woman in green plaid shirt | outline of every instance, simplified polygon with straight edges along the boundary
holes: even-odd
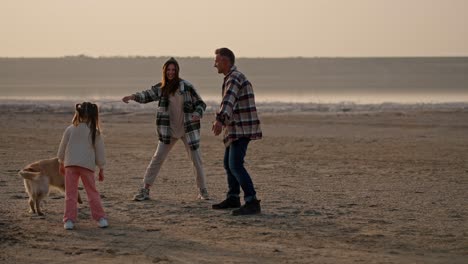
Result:
[[[179,139],[183,142],[192,161],[196,178],[198,190],[198,198],[204,200],[209,199],[208,193],[206,187],[206,179],[202,164],[201,155],[199,147],[200,139],[200,121],[206,108],[206,105],[195,89],[193,85],[179,77],[179,67],[178,63],[174,58],[170,58],[163,66],[162,82],[151,87],[151,89],[136,93],[122,98],[123,102],[128,103],[129,100],[133,100],[139,103],[146,103],[157,101],[158,105],[156,121],[159,143],[156,151],[151,161],[146,170],[143,181],[143,186],[134,197],[134,201],[141,201],[148,200],[150,187],[154,182],[161,167],[170,151]]]

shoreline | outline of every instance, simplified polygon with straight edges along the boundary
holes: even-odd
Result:
[[[362,104],[351,102],[329,103],[316,103],[318,102],[301,103],[273,101],[271,102],[257,102],[257,109],[262,113],[366,113],[389,112],[414,112],[420,111],[463,112],[468,111],[468,102],[415,103],[398,103],[390,102],[370,104]],[[83,100],[61,99],[21,99],[4,99],[0,98],[0,110],[6,112],[26,112],[72,113],[74,104]],[[157,106],[157,103],[140,104],[133,102],[126,104],[118,100],[114,99],[112,100],[91,100],[100,107],[100,111],[104,113],[128,113],[132,112],[145,113],[153,113]],[[207,106],[206,113],[214,113],[218,107],[219,102],[211,101],[206,101]]]

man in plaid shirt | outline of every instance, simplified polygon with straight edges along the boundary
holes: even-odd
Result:
[[[220,48],[215,51],[216,57],[214,66],[218,69],[218,73],[225,75],[222,90],[222,102],[216,116],[216,120],[213,125],[212,130],[216,136],[220,134],[224,128],[224,143],[226,147],[224,158],[224,167],[226,171],[228,183],[228,190],[226,199],[220,203],[212,205],[213,209],[217,209],[240,208],[233,211],[232,215],[240,215],[257,214],[261,212],[260,201],[256,197],[256,192],[251,178],[244,166],[244,160],[250,140],[262,139],[262,135],[260,124],[255,103],[254,91],[251,84],[243,73],[237,70],[235,63],[235,56],[233,52],[226,48]],[[240,188],[243,188],[245,204],[240,207]]]

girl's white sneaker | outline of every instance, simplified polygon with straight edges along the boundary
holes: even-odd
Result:
[[[71,220],[67,220],[64,224],[64,229],[67,230],[73,230],[74,226],[74,224]]]
[[[104,228],[108,227],[109,223],[108,225],[108,222],[106,218],[102,218],[98,221],[98,225],[100,228]]]

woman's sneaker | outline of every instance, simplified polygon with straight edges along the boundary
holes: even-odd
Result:
[[[206,188],[200,188],[199,190],[198,199],[203,200],[209,200],[210,198]]]
[[[74,226],[74,224],[71,220],[67,220],[64,224],[64,229],[67,230],[73,230]]]
[[[149,194],[149,189],[143,188],[142,187],[139,191],[139,193],[134,196],[133,199],[135,201],[141,201],[148,200],[150,199]]]
[[[104,228],[108,227],[109,223],[108,225],[108,222],[106,218],[102,218],[98,221],[98,225],[100,228]]]

